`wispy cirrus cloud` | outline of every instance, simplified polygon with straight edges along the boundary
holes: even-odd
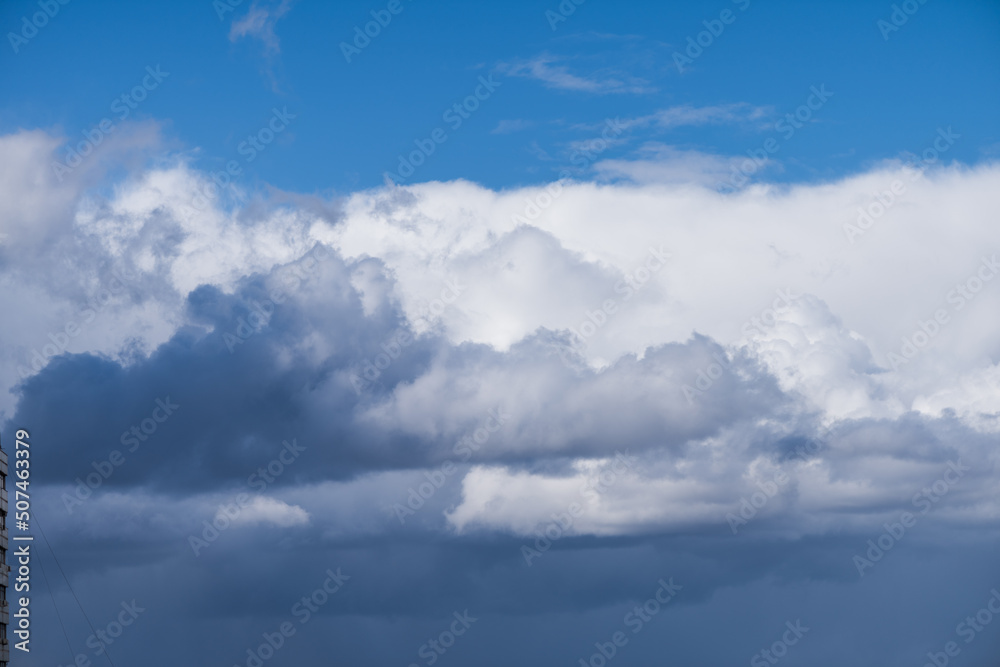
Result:
[[[625,145],[637,140],[644,140],[632,155],[604,159],[592,166],[602,179],[626,179],[642,183],[661,182],[695,182],[706,185],[716,182],[730,172],[743,158],[739,156],[725,156],[687,147],[683,149],[663,142],[660,138],[664,133],[681,127],[716,126],[734,126],[741,130],[764,130],[770,125],[766,121],[772,114],[772,109],[742,102],[738,103],[704,106],[682,105],[661,109],[649,114],[630,118],[615,118],[616,137],[597,140],[592,138],[575,140],[567,145],[569,155],[602,153],[608,148]],[[599,124],[586,123],[572,125],[571,130],[583,130],[593,135],[599,132],[607,125],[607,121]]]
[[[612,181],[622,179],[640,184],[667,183],[695,183],[705,186],[720,182],[742,158],[715,155],[694,150],[686,150],[656,142],[649,142],[641,147],[635,155],[627,158],[602,160],[594,165],[594,170],[599,178]]]
[[[643,94],[655,92],[655,88],[644,79],[632,76],[612,68],[602,68],[595,71],[589,76],[575,74],[565,65],[560,63],[561,57],[546,54],[542,54],[532,58],[511,63],[502,63],[499,70],[508,75],[534,79],[540,81],[550,88],[598,94]]]
[[[291,9],[291,0],[284,0],[276,7],[263,6],[256,3],[252,4],[247,14],[241,19],[233,22],[230,31],[229,38],[232,43],[244,37],[248,37],[260,40],[264,47],[266,56],[274,56],[280,54],[280,41],[274,30],[277,21]]]
[[[683,105],[666,108],[649,115],[639,117],[625,122],[626,126],[652,126],[667,129],[684,126],[761,123],[772,111],[767,107],[755,106],[744,102],[739,103],[703,106]]]
[[[234,43],[239,40],[245,38],[259,40],[263,47],[264,64],[262,66],[262,73],[266,75],[273,92],[280,93],[279,77],[275,72],[277,62],[281,52],[280,40],[275,32],[275,27],[278,20],[288,13],[294,0],[281,0],[280,5],[262,5],[254,2],[244,17],[233,21],[230,29],[229,40]]]
[[[744,102],[725,104],[700,106],[687,104],[664,108],[648,114],[631,118],[616,118],[615,122],[622,130],[643,129],[647,128],[666,130],[687,126],[724,125],[752,125],[764,130],[769,124],[766,120],[774,113],[771,107],[757,106]],[[582,123],[573,125],[570,129],[593,131],[603,129],[605,122],[598,123]]]
[[[522,119],[507,119],[503,120],[500,120],[495,128],[491,130],[491,134],[508,134],[524,130],[534,125],[533,121]]]

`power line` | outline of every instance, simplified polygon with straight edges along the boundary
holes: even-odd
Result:
[[[51,554],[56,565],[66,582],[67,586],[76,602],[95,637],[97,636],[97,632],[85,611],[78,597],[72,587],[68,578],[65,573],[48,540],[43,529],[38,521],[38,517],[36,512],[32,510],[31,514],[35,524],[38,528]],[[101,642],[104,654],[111,667],[115,667],[105,644]]]

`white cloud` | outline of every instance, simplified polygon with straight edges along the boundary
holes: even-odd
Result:
[[[615,476],[609,459],[576,460],[569,475],[533,473],[501,466],[476,466],[463,477],[461,502],[445,513],[449,526],[459,533],[477,529],[496,530],[534,539],[548,526],[562,524],[561,536],[588,535],[607,536],[675,532],[707,527],[727,534],[732,525],[726,516],[738,516],[743,501],[754,497],[751,516],[756,534],[778,534],[787,540],[836,532],[845,533],[899,518],[899,512],[908,510],[920,516],[921,501],[910,502],[940,479],[948,481],[946,489],[926,497],[937,503],[947,494],[949,502],[933,508],[935,524],[961,527],[994,525],[999,512],[998,483],[990,471],[998,462],[995,453],[983,451],[982,443],[949,442],[950,457],[921,460],[898,451],[895,444],[866,439],[863,450],[851,450],[846,442],[833,441],[826,452],[807,461],[792,459],[779,463],[741,448],[738,435],[724,432],[720,437],[706,439],[680,456],[661,451],[647,454],[638,465]]]
[[[277,499],[261,496],[255,496],[246,506],[241,508],[238,515],[231,519],[234,524],[248,524],[267,523],[281,527],[288,527],[300,525],[305,525],[309,523],[309,514],[299,506],[291,505]],[[226,516],[220,508],[214,520],[219,521]]]
[[[469,286],[469,292],[440,316],[451,340],[486,343],[505,349],[542,326],[552,330],[576,328],[607,298],[624,299],[614,286],[641,266],[650,246],[663,246],[674,255],[587,343],[588,354],[611,360],[623,354],[641,354],[648,345],[686,341],[695,330],[728,345],[740,342],[743,323],[769,305],[780,287],[817,297],[842,324],[870,348],[874,366],[889,369],[888,356],[938,308],[948,307],[947,293],[975,271],[995,241],[989,212],[995,204],[996,167],[932,171],[912,182],[908,194],[855,244],[848,242],[844,225],[857,223],[858,207],[868,204],[873,193],[906,173],[889,167],[835,183],[784,188],[758,187],[729,197],[695,185],[600,186],[567,183],[553,201],[541,187],[494,193],[466,183],[426,184],[407,189],[416,198],[404,205],[385,207],[387,192],[358,193],[347,202],[345,222],[322,236],[349,257],[378,256],[397,277],[397,296],[412,318],[419,303],[433,299],[449,274]],[[995,352],[992,326],[982,319],[1000,303],[1000,283],[990,283],[936,335],[931,345],[893,375],[911,383],[936,382],[937,358],[951,370],[976,368]],[[527,204],[552,201],[521,229]],[[500,293],[505,285],[524,287],[504,298]]]

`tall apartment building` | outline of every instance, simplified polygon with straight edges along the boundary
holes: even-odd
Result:
[[[8,563],[8,533],[7,524],[8,502],[7,480],[8,472],[8,460],[7,455],[0,445],[0,667],[8,667],[10,648],[8,637],[9,610],[7,595],[10,567]]]

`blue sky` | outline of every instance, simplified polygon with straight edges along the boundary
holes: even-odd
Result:
[[[971,164],[997,152],[1000,8],[993,2],[926,3],[886,40],[876,22],[891,19],[891,5],[877,2],[799,3],[584,3],[553,29],[545,11],[558,11],[558,3],[516,2],[482,6],[402,1],[400,13],[348,64],[339,45],[385,7],[355,3],[294,3],[283,13],[278,6],[267,7],[270,42],[254,34],[230,40],[232,24],[247,15],[249,2],[223,12],[208,2],[177,2],[168,11],[147,3],[108,3],[98,12],[70,2],[29,43],[3,49],[0,85],[9,92],[0,103],[0,129],[38,128],[77,137],[109,114],[110,102],[140,82],[146,65],[160,65],[170,78],[136,108],[133,118],[158,118],[176,149],[190,152],[195,166],[212,172],[236,156],[238,144],[265,124],[274,106],[297,116],[285,135],[245,171],[251,185],[265,183],[300,192],[344,192],[381,184],[384,174],[443,122],[442,113],[474,92],[479,75],[491,74],[501,85],[420,168],[415,180],[469,179],[496,188],[552,180],[569,159],[571,142],[591,139],[586,128],[610,118],[635,118],[676,106],[708,107],[743,104],[764,110],[753,122],[733,121],[668,128],[636,128],[602,158],[633,156],[648,141],[714,154],[739,155],[762,144],[776,121],[806,101],[810,86],[825,84],[835,95],[781,151],[771,178],[792,181],[832,179],[928,145],[938,127],[953,126],[962,138],[948,156]],[[682,73],[672,58],[727,8],[736,17]],[[6,2],[0,12],[4,26],[16,26],[36,5],[28,2]],[[573,89],[570,77],[596,84],[589,90]],[[546,71],[532,75],[527,64],[542,62]]]
[[[995,2],[659,2],[433,3],[426,0],[123,2],[16,0],[0,4],[0,373],[0,436],[9,455],[20,433],[30,433],[34,555],[33,650],[14,665],[293,665],[542,667],[907,666],[993,667],[1000,650],[1000,329],[1000,135],[1000,6]]]

